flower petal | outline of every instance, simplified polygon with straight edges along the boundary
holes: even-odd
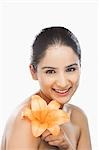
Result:
[[[60,131],[60,127],[57,125],[53,126],[52,128],[48,128],[49,131],[55,136],[57,136],[58,135]]]
[[[48,104],[48,109],[59,109],[60,107],[60,105],[57,101],[53,100]]]
[[[31,107],[32,111],[39,111],[44,109],[48,106],[47,105],[46,101],[41,98],[41,97],[37,95],[33,95],[35,96],[32,96]]]
[[[48,109],[44,109],[46,110],[38,111],[33,112],[33,114],[34,118],[38,120],[39,122],[44,123],[47,115],[48,113]]]
[[[32,122],[32,132],[33,136],[37,137],[41,135],[47,128],[47,124],[40,124],[38,121],[34,120]]]
[[[26,107],[23,113],[22,111],[22,118],[26,118],[30,120],[32,120],[32,116],[33,118],[31,109],[27,108]]]
[[[47,124],[48,122],[48,127],[50,128],[56,125],[60,125],[69,121],[70,119],[70,115],[62,110],[51,110],[47,116],[46,119]]]

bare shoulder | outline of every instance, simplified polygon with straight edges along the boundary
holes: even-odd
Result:
[[[84,150],[82,149],[87,150],[91,150],[91,144],[90,135],[88,121],[87,117],[84,111],[80,108],[71,104],[69,104],[69,107],[71,111],[71,121],[72,123],[80,128],[80,132],[78,144],[77,150]]]
[[[19,106],[10,118],[8,122],[5,134],[6,138],[6,144],[7,150],[13,150],[11,149],[16,150],[18,148],[22,148],[27,150],[31,149],[32,150],[37,149],[39,141],[39,138],[37,138],[33,137],[31,129],[31,124],[28,120],[22,119],[22,113],[26,107],[30,107],[30,102],[31,98],[28,98],[26,101]]]
[[[69,107],[71,111],[71,119],[73,123],[76,123],[82,125],[83,121],[85,123],[87,123],[88,120],[86,115],[84,111],[80,108],[77,106],[70,104],[69,103]]]
[[[6,134],[7,138],[8,136],[12,130],[15,131],[19,124],[21,127],[21,125],[25,125],[26,123],[22,118],[22,113],[26,107],[30,107],[29,106],[30,101],[29,103],[30,99],[30,98],[26,100],[21,104],[21,105],[17,107],[10,117],[7,123],[6,128]]]

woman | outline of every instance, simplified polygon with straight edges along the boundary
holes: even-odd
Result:
[[[76,106],[69,104],[71,98],[75,92],[79,84],[81,64],[81,51],[79,43],[77,39],[73,33],[67,29],[63,27],[49,27],[51,28],[46,28],[42,30],[40,34],[38,34],[32,46],[33,50],[32,58],[31,62],[30,67],[31,74],[34,80],[38,80],[40,87],[40,91],[39,91],[31,96],[18,108],[16,112],[9,121],[4,135],[5,139],[2,145],[2,149],[11,150],[68,150],[91,150],[91,145],[87,119],[86,116],[82,110]],[[20,118],[23,110],[28,107],[30,108],[31,98],[34,95],[38,95],[45,100],[48,104],[54,100],[61,104],[61,109],[65,111],[70,113],[70,122],[60,125],[60,133],[56,136],[54,136],[47,130],[44,131],[40,137],[34,137],[31,131],[31,124],[28,120]]]

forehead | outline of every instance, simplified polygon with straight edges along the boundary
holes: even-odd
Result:
[[[46,52],[44,56],[41,60],[39,64],[40,65],[50,65],[56,67],[60,65],[60,64],[62,65],[66,64],[64,65],[70,65],[70,64],[79,62],[79,60],[78,56],[77,56],[72,48],[67,46],[59,45],[53,45],[55,46],[50,46],[46,51]]]

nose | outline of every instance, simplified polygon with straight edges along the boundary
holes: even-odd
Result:
[[[70,81],[68,77],[67,78],[65,73],[65,75],[63,74],[59,74],[56,79],[56,84],[59,88],[63,88],[64,89],[69,87],[70,85]]]

